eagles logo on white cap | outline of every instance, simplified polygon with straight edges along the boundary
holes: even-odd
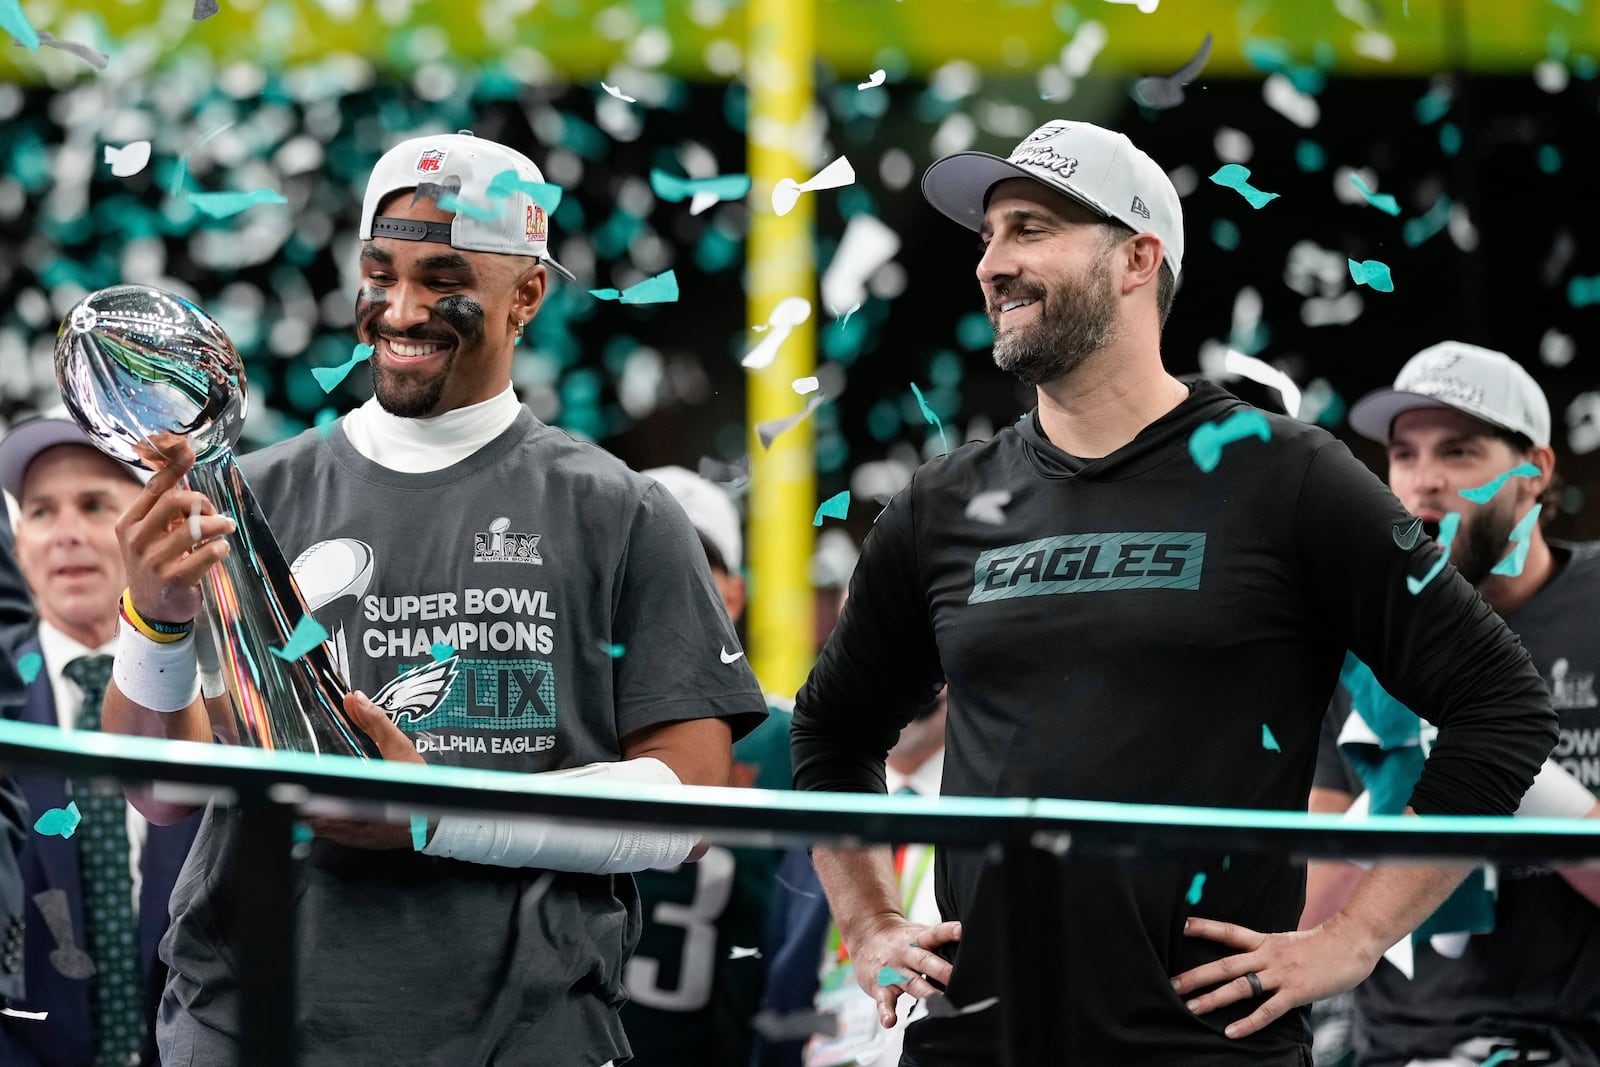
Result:
[[[1161,242],[1164,258],[1175,280],[1179,277],[1184,248],[1182,211],[1178,195],[1165,171],[1123,134],[1088,123],[1057,119],[1046,122],[1017,145],[1008,159],[981,152],[960,152],[936,161],[926,172],[921,185],[925,198],[939,211],[975,232],[981,227],[990,192],[997,183],[1014,177],[1030,178],[1073,199],[1101,216],[1119,221],[1136,232],[1154,234]]]
[[[524,155],[502,144],[463,131],[453,134],[412,138],[393,147],[381,157],[368,180],[358,237],[365,241],[376,237],[441,242],[459,250],[534,257],[569,281],[576,277],[548,254],[548,221],[544,209],[522,188],[489,194],[496,178],[509,173],[520,183],[545,183],[539,168]],[[454,212],[450,224],[377,216],[377,208],[391,193],[432,185],[449,191],[464,203],[489,208],[489,212],[461,210]]]
[[[1387,444],[1394,420],[1402,413],[1419,408],[1449,407],[1499,428],[1524,435],[1537,446],[1550,444],[1551,420],[1547,397],[1526,369],[1505,353],[1461,342],[1447,340],[1418,352],[1401,368],[1392,388],[1376,390],[1360,399],[1350,410],[1349,422],[1356,431],[1373,440]]]

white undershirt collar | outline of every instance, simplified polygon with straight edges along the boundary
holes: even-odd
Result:
[[[360,455],[384,467],[400,473],[424,473],[440,470],[462,461],[505,431],[514,422],[522,408],[509,382],[503,391],[491,399],[426,418],[403,418],[384,410],[375,396],[345,415],[340,422],[345,436]]]

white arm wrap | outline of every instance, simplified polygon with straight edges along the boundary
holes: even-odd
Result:
[[[123,624],[118,627],[117,645],[113,665],[113,677],[120,692],[135,703],[157,712],[170,713],[187,708],[199,694],[195,640],[192,632],[177,642],[159,643],[151,640],[131,625]]]
[[[1597,798],[1590,790],[1551,758],[1545,762],[1515,813],[1519,816],[1540,816],[1582,818],[1595,806]]]
[[[466,816],[441,816],[431,839],[422,850],[425,854],[509,867],[534,867],[551,870],[600,874],[627,873],[649,869],[667,869],[681,864],[699,841],[698,835],[592,826],[570,827],[529,820],[497,820]],[[591,778],[675,788],[683,784],[669,766],[650,756],[620,762],[598,763],[567,771],[547,772],[554,776]]]

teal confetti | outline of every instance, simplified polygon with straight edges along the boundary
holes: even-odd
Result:
[[[22,10],[18,0],[0,0],[0,27],[31,52],[39,48],[41,42],[38,34]]]
[[[1212,182],[1225,188],[1233,189],[1246,199],[1252,208],[1259,209],[1267,203],[1279,197],[1280,194],[1265,192],[1252,186],[1248,180],[1252,174],[1248,167],[1230,163],[1223,166],[1209,177]]]
[[[751,180],[747,174],[728,174],[695,179],[683,178],[660,169],[652,169],[649,178],[651,187],[657,197],[665,201],[677,203],[701,193],[713,194],[719,201],[736,201],[747,195],[751,186]]]
[[[432,645],[430,651],[432,659],[436,662],[443,662],[456,654],[457,649],[448,643],[438,642]]]
[[[1448,224],[1453,205],[1448,197],[1441,196],[1431,208],[1421,217],[1407,221],[1403,226],[1402,235],[1407,247],[1416,248],[1443,230]]]
[[[327,630],[310,615],[302,616],[290,638],[282,649],[270,648],[271,653],[279,659],[291,662],[297,660],[326,640],[329,635]]]
[[[1321,171],[1326,166],[1326,153],[1320,145],[1312,141],[1303,139],[1297,143],[1296,152],[1296,164],[1303,172],[1312,173]]]
[[[621,644],[615,644],[604,642],[599,642],[598,646],[602,652],[612,659],[621,659],[625,654],[625,646]]]
[[[1351,173],[1349,178],[1370,205],[1392,216],[1399,216],[1401,208],[1393,195],[1376,193],[1369,189],[1359,175]]]
[[[72,837],[81,821],[81,814],[75,802],[71,800],[66,808],[52,808],[42,813],[34,823],[34,829],[41,834],[48,836]]]
[[[1243,44],[1242,51],[1245,58],[1252,66],[1264,73],[1274,73],[1288,71],[1293,65],[1289,45],[1285,42],[1277,39],[1251,38]]]
[[[1264,750],[1281,753],[1281,749],[1273,733],[1268,725],[1263,722],[1261,743]]]
[[[1203,888],[1207,876],[1203,871],[1194,875],[1186,895],[1186,901],[1191,906],[1198,905],[1202,898]]]
[[[325,438],[331,435],[337,422],[338,414],[336,409],[328,407],[318,411],[314,418],[314,424],[320,436]]]
[[[1538,477],[1541,473],[1540,469],[1531,463],[1522,463],[1481,486],[1459,490],[1459,495],[1479,505],[1488,503],[1511,477]]]
[[[485,194],[491,199],[500,199],[518,192],[526,193],[550,216],[559,208],[563,196],[563,188],[551,183],[526,181],[520,178],[515,171],[508,169],[497,174],[490,183]]]
[[[1567,291],[1567,300],[1574,309],[1600,303],[1600,275],[1586,277],[1576,276],[1569,280]]]
[[[481,220],[492,221],[499,217],[500,209],[490,205],[480,204],[473,201],[464,199],[454,194],[447,193],[439,197],[436,202],[439,209]]]
[[[297,845],[308,845],[315,839],[315,833],[308,823],[296,821],[292,829],[292,844]]]
[[[428,817],[421,814],[411,814],[410,819],[410,827],[411,839],[414,850],[420,852],[424,849],[427,843],[428,827]]]
[[[1213,221],[1211,228],[1211,238],[1218,247],[1225,251],[1232,251],[1237,249],[1241,241],[1241,233],[1237,225],[1227,218],[1218,218]]]
[[[354,367],[369,358],[374,353],[374,347],[369,344],[356,344],[349,359],[344,363],[330,367],[312,367],[311,372],[325,393],[329,393],[343,381]]]
[[[1563,161],[1560,149],[1553,145],[1545,144],[1538,149],[1537,160],[1540,170],[1547,175],[1554,175],[1560,171]]]
[[[649,278],[621,291],[613,288],[591,289],[590,294],[602,300],[617,300],[625,304],[644,304],[674,302],[679,299],[679,289],[674,270],[669,269],[662,274]]]
[[[1453,157],[1458,154],[1462,145],[1462,135],[1458,127],[1451,123],[1446,123],[1440,127],[1439,137],[1441,150],[1447,155]]]
[[[1263,441],[1271,441],[1271,427],[1263,413],[1253,410],[1238,410],[1220,423],[1206,423],[1197,428],[1190,437],[1188,444],[1191,457],[1202,472],[1209,473],[1219,465],[1224,445],[1254,436]]]
[[[1394,292],[1394,285],[1389,267],[1381,261],[1375,260],[1356,261],[1352,259],[1347,259],[1348,268],[1352,279],[1358,284],[1365,284],[1380,292]]]
[[[30,652],[18,658],[16,664],[17,670],[24,684],[31,685],[38,675],[43,666],[42,655],[38,652]]]
[[[1423,125],[1430,125],[1448,113],[1452,103],[1451,94],[1447,89],[1436,88],[1431,90],[1417,101],[1414,111],[1416,121]]]
[[[1520,1055],[1519,1050],[1515,1048],[1502,1048],[1496,1051],[1483,1061],[1480,1067],[1495,1067]]]
[[[928,404],[922,392],[915,383],[911,383],[911,388],[914,394],[923,417],[938,430],[944,454],[949,452],[948,443],[942,423],[938,416]]]
[[[1492,568],[1491,573],[1512,577],[1516,577],[1522,574],[1530,546],[1530,538],[1542,508],[1542,504],[1536,504],[1523,519],[1518,522],[1509,535],[1509,541],[1515,545],[1514,550]]]
[[[1231,854],[1224,856],[1222,863],[1222,870],[1226,872],[1231,867]]]
[[[844,520],[847,516],[850,499],[849,491],[845,490],[822,502],[817,509],[813,523],[815,527],[820,527],[825,516]]]
[[[270,204],[287,204],[286,198],[276,191],[264,188],[245,192],[218,192],[214,193],[192,192],[188,194],[188,200],[195,209],[215,219],[231,217],[257,205]]]
[[[1408,575],[1406,579],[1409,592],[1413,595],[1419,594],[1443,569],[1449,558],[1452,544],[1460,522],[1460,513],[1450,512],[1445,515],[1440,524],[1438,543],[1442,550],[1440,556],[1424,577],[1419,580]]]
[[[878,971],[877,980],[879,985],[883,987],[906,984],[911,980],[910,976],[891,967],[885,966]]]

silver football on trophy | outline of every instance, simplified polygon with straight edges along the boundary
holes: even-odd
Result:
[[[290,658],[283,655],[305,620],[315,620],[232,450],[242,428],[246,403],[246,381],[238,352],[217,322],[184,297],[154,287],[127,285],[92,292],[69,312],[58,333],[55,355],[56,378],[71,416],[101,450],[120,460],[157,470],[179,440],[187,440],[196,458],[184,481],[237,523],[227,536],[230,551],[202,580],[204,630],[215,667],[226,700],[227,740],[256,747],[359,756],[377,755],[375,746],[350,720],[343,707],[346,685],[325,642]]]
[[[55,352],[56,373],[68,411],[103,451],[124,462],[145,466],[150,448],[173,434],[187,438],[202,465],[238,440],[245,416],[247,392],[243,364],[230,339],[214,319],[187,299],[162,289],[139,285],[123,285],[95,291],[74,306],[62,323]]]

